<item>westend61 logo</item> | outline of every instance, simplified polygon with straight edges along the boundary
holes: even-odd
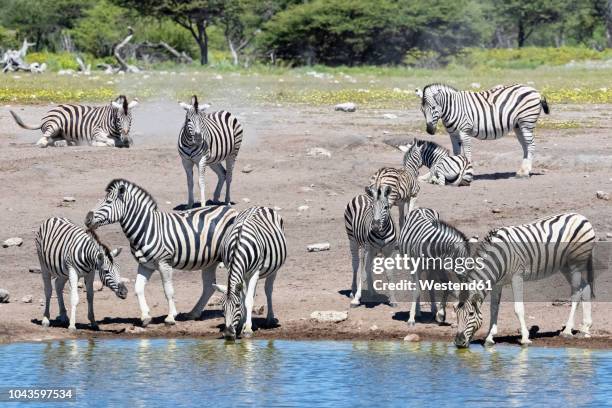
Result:
[[[394,257],[382,258],[375,258],[373,262],[373,273],[378,275],[390,270],[396,270],[408,272],[413,276],[418,270],[423,271],[451,271],[458,276],[467,276],[471,270],[480,270],[484,268],[484,259],[480,257],[473,258],[471,257],[413,257],[398,254]],[[484,290],[491,291],[491,281],[454,282],[449,279],[445,282],[438,279],[420,279],[417,283],[411,280],[403,279],[397,282],[385,282],[378,279],[373,282],[375,291],[413,291],[417,289],[417,284],[419,285],[418,289],[425,291],[431,290],[442,291],[450,290],[454,291],[461,290]]]

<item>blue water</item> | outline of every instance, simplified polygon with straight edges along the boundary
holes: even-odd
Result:
[[[522,406],[526,405],[567,406],[602,406],[612,404],[612,351],[506,346],[497,346],[490,349],[474,346],[468,350],[458,350],[451,344],[433,343],[306,341],[257,340],[226,343],[220,340],[158,339],[131,340],[72,340],[43,343],[18,343],[0,346],[0,387],[17,386],[60,386],[76,388],[77,401],[69,404],[31,403],[4,403],[4,406],[43,407],[65,406],[171,407],[294,406],[355,407],[408,406]]]

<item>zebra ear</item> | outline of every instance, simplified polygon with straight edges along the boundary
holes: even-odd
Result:
[[[411,146],[410,144],[408,145],[398,145],[397,147],[400,151],[405,152],[409,151],[409,150]]]
[[[114,258],[118,256],[119,256],[122,251],[122,248],[116,248],[111,251],[111,256]]]
[[[199,105],[198,111],[200,112],[204,112],[210,108],[211,106],[210,104],[206,103],[205,103],[200,106]]]
[[[179,102],[179,104],[183,109],[187,111],[191,109],[192,107],[192,106],[183,102]]]
[[[474,293],[470,298],[471,303],[479,310],[481,303],[482,305],[483,300],[482,296],[480,294],[476,293]]]
[[[131,101],[128,105],[128,109],[132,109],[138,105],[139,104],[138,100],[135,99]]]
[[[388,185],[384,185],[382,188],[382,196],[387,199],[391,192],[391,187]]]
[[[114,108],[119,109],[123,108],[122,107],[122,104],[115,101],[112,101],[111,104]]]
[[[117,197],[118,199],[122,200],[124,196],[126,189],[123,185],[119,187]]]
[[[197,112],[198,110],[198,100],[196,95],[193,95],[191,100],[191,104],[194,108]]]
[[[424,97],[423,96],[423,93],[421,89],[420,88],[416,88],[415,90],[415,94],[420,98]]]
[[[365,188],[365,192],[369,197],[374,198],[374,192],[372,186],[366,186]]]
[[[226,295],[227,293],[227,287],[224,285],[212,284],[214,285],[212,285],[215,290],[221,293]]]

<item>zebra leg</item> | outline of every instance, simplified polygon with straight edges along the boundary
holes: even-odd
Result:
[[[443,292],[441,301],[438,305],[438,309],[436,314],[435,317],[436,323],[437,321],[440,325],[441,324],[445,323],[446,317],[446,306],[449,293],[449,291],[447,290]]]
[[[409,317],[407,324],[410,326],[414,326],[416,321],[417,313],[420,317],[420,310],[419,306],[420,298],[420,286],[419,282],[420,276],[419,270],[417,269],[414,274],[411,275],[414,277],[415,287],[413,293],[413,297]]]
[[[461,143],[461,147],[463,151],[463,154],[471,164],[472,161],[471,142],[471,140],[470,136],[460,131],[460,135],[459,135]]]
[[[457,155],[461,154],[461,138],[459,133],[454,133],[450,135],[453,153],[453,155]]]
[[[91,145],[97,147],[115,147],[116,145],[114,140],[110,138],[108,133],[101,129],[94,130]]]
[[[227,158],[226,163],[226,174],[225,178],[226,186],[226,192],[225,203],[229,205],[231,203],[230,196],[231,188],[231,184],[233,176],[233,171],[236,158],[231,156]]]
[[[182,163],[185,171],[187,182],[188,198],[187,203],[187,207],[190,209],[194,207],[193,181],[193,169],[194,165],[192,161],[188,159],[182,159]]]
[[[139,264],[138,269],[135,285],[135,294],[136,294],[141,312],[141,322],[143,327],[146,327],[151,321],[151,317],[149,314],[150,310],[146,302],[145,295],[145,288],[146,284],[150,278],[154,270],[148,268],[144,266]]]
[[[365,249],[361,247],[356,241],[350,241],[350,247],[352,259],[353,274],[352,291],[352,299],[350,303],[350,307],[356,307],[360,305],[360,301],[362,288],[363,267],[365,263]]]
[[[383,249],[383,255],[386,259],[391,256],[395,248],[395,244],[390,244]],[[398,303],[395,295],[395,291],[391,290],[390,289],[388,299],[389,299],[389,303],[391,307],[397,307]],[[395,269],[387,269],[385,272],[387,283],[392,282],[395,274]],[[400,205],[401,208],[401,202]]]
[[[252,276],[249,282],[246,296],[245,301],[245,305],[246,315],[244,328],[241,335],[245,338],[249,338],[253,336],[252,323],[252,311],[254,304],[254,300],[256,289],[257,283],[259,279],[260,272],[258,269]]]
[[[93,286],[95,274],[91,273],[85,276],[86,295],[88,306],[88,319],[93,330],[100,330],[96,322],[94,312],[94,293]]]
[[[277,320],[274,315],[273,308],[272,297],[274,281],[276,277],[276,271],[267,277],[265,283],[265,290],[267,305],[267,309],[266,326],[269,328],[273,327],[277,324]]]
[[[69,268],[69,273],[70,295],[71,307],[69,325],[68,329],[71,331],[76,331],[76,310],[78,303],[79,299],[78,290],[78,280],[79,278],[77,272],[73,268]]]
[[[217,177],[217,184],[214,191],[213,198],[214,203],[219,202],[221,192],[223,185],[226,180],[226,171],[224,167],[223,167],[221,163],[215,163],[210,166],[212,170],[216,173]]]
[[[207,165],[207,161],[208,157],[202,157],[199,162],[198,164],[199,178],[199,183],[201,199],[201,205],[203,208],[206,204],[205,193],[205,170]]]
[[[590,330],[592,326],[591,295],[591,287],[589,283],[584,282],[581,292],[582,296],[583,323],[579,331],[587,338],[591,337]]]
[[[521,272],[519,272],[513,276],[512,281],[512,286],[514,301],[514,307],[515,313],[518,319],[520,324],[521,333],[521,337],[520,344],[525,345],[531,344],[531,340],[529,340],[529,332],[525,320],[524,314],[523,291],[523,278]]]
[[[200,316],[205,306],[215,290],[212,284],[216,284],[216,270],[218,263],[216,263],[206,268],[202,269],[201,275],[202,277],[202,283],[203,287],[201,296],[190,312],[189,311],[188,318],[191,320],[197,320]]]
[[[515,175],[518,177],[529,177],[530,173],[532,169],[532,162],[535,150],[535,144],[534,140],[533,129],[527,128],[523,128],[517,127],[515,129],[515,133],[523,149],[523,160],[520,168]]]
[[[42,148],[45,148],[49,146],[51,140],[61,132],[58,128],[52,126],[50,127],[44,131],[43,136],[37,141],[36,145]]]
[[[42,320],[42,327],[49,327],[50,323],[49,319],[50,317],[50,305],[52,293],[52,286],[50,272],[43,267],[41,267],[42,273],[42,277],[44,286],[45,300],[45,305],[44,316]]]
[[[58,276],[55,280],[55,287],[59,310],[58,321],[63,325],[68,323],[68,318],[63,296],[64,287],[66,282],[66,277]]]
[[[485,340],[485,345],[491,345],[495,344],[494,337],[498,333],[497,326],[497,322],[502,291],[502,287],[495,287],[491,293],[490,316],[490,325],[489,332]]]
[[[175,319],[177,313],[175,304],[174,299],[174,290],[172,281],[172,277],[173,271],[172,267],[164,262],[159,262],[159,269],[161,276],[163,287],[164,293],[168,303],[168,314],[164,321],[166,325],[172,325],[176,324]]]
[[[584,282],[582,280],[582,275],[580,271],[574,267],[570,267],[570,269],[562,271],[571,286],[571,307],[567,322],[564,329],[560,334],[564,337],[572,337],[577,306],[581,299],[582,295],[582,290]]]

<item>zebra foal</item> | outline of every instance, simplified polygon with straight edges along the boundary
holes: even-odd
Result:
[[[43,279],[45,298],[45,308],[42,325],[48,328],[50,315],[50,303],[52,292],[51,279],[55,278],[55,288],[58,301],[60,315],[59,319],[63,323],[68,322],[70,330],[76,330],[76,308],[79,300],[78,291],[78,279],[84,277],[87,292],[88,312],[88,318],[93,329],[97,329],[94,313],[93,302],[94,296],[93,285],[96,271],[103,285],[109,287],[119,298],[126,299],[128,291],[120,279],[119,268],[113,259],[121,253],[120,249],[111,250],[102,244],[94,232],[85,230],[64,218],[49,218],[40,227],[35,237],[35,241]],[[70,317],[68,320],[63,297],[63,290],[67,280],[70,285],[70,298],[71,306]]]
[[[258,280],[265,279],[265,291],[267,303],[267,312],[266,325],[269,327],[275,324],[272,300],[273,285],[277,272],[286,260],[287,250],[282,218],[275,210],[265,207],[253,207],[239,213],[223,241],[222,246],[223,261],[228,271],[228,286],[214,285],[216,289],[225,294],[224,305],[225,326],[224,337],[229,340],[235,340],[236,336],[241,334],[246,337],[252,337],[252,312],[256,287]]]
[[[37,145],[44,148],[57,141],[64,140],[70,144],[88,144],[94,146],[129,147],[133,142],[129,135],[132,119],[132,109],[139,103],[135,100],[129,102],[125,96],[121,95],[108,105],[96,107],[81,105],[60,105],[50,110],[43,118],[39,125],[26,125],[19,116],[12,110],[10,112],[17,124],[24,129],[34,130],[41,129],[44,135],[38,140]]]

